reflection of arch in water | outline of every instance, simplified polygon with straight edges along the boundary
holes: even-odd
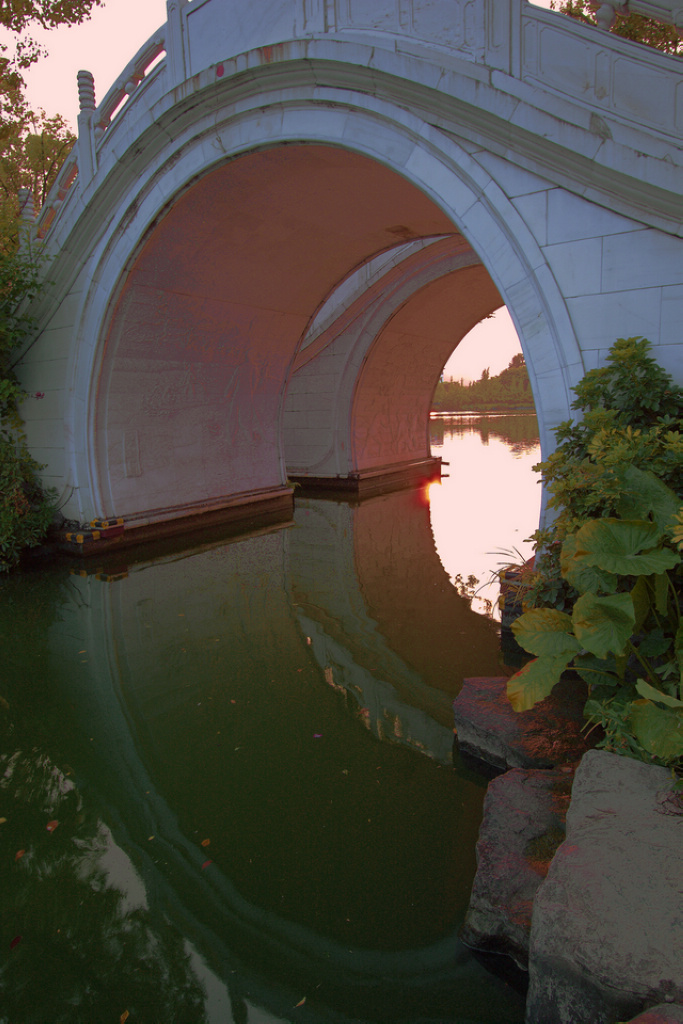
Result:
[[[420,491],[403,491],[353,504],[298,500],[295,522],[306,523],[306,530],[287,532],[288,578],[302,625],[313,639],[313,649],[324,671],[331,670],[331,682],[344,686],[370,715],[368,723],[374,733],[424,746],[440,759],[448,746],[445,735],[434,734],[434,721],[450,733],[452,726],[451,704],[466,674],[499,674],[498,634],[494,623],[474,613],[450,583],[434,546],[427,505]]]
[[[367,798],[367,778],[377,774],[377,744],[352,718],[327,729],[330,705],[339,698],[324,682],[287,597],[295,588],[284,576],[291,565],[293,531],[277,531],[254,540],[205,551],[195,559],[169,557],[160,566],[132,568],[127,578],[108,586],[93,577],[73,579],[81,599],[65,608],[51,632],[51,650],[66,667],[67,717],[76,714],[82,739],[69,751],[71,764],[95,774],[108,819],[118,822],[117,837],[131,855],[161,916],[167,914],[221,978],[239,961],[266,964],[266,969],[246,968],[250,988],[271,1011],[286,1016],[292,1002],[291,980],[311,993],[321,984],[325,1021],[356,1019],[369,990],[380,981],[400,1014],[402,1001],[420,993],[428,1005],[430,986],[470,994],[484,983],[445,921],[459,903],[452,890],[459,848],[473,848],[479,817],[477,801],[466,810],[456,777],[397,747],[390,747],[393,770],[384,773],[378,810],[395,836],[406,831],[402,849],[414,848],[404,866],[387,859],[365,835],[340,835],[326,798],[361,803]],[[318,928],[315,907],[291,879],[302,873],[315,892],[316,873],[328,876],[334,865],[332,900],[350,901],[358,920],[349,927],[340,919],[331,932]],[[375,913],[382,913],[395,934],[394,952],[368,953],[363,936]],[[422,876],[445,880],[422,891],[419,900],[432,906],[429,929],[397,895]],[[380,658],[390,651],[364,609],[364,596],[356,585],[354,610],[379,637],[370,651]],[[306,772],[333,774],[331,787],[318,799],[306,787]],[[354,561],[354,533],[339,546],[340,564]],[[236,836],[251,836],[247,854],[236,848]],[[425,781],[428,777],[435,808],[425,806]],[[236,722],[232,700],[250,710]],[[264,859],[258,871],[249,876],[251,857]],[[267,789],[254,789],[254,781],[267,772]],[[198,845],[203,835],[212,837],[209,852]],[[77,651],[97,652],[82,665]],[[208,852],[212,870],[201,871]],[[402,669],[407,683],[416,674]],[[294,872],[285,885],[285,870]]]

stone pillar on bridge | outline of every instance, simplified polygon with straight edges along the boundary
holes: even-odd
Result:
[[[80,110],[78,117],[78,138],[77,142],[78,160],[78,180],[81,188],[86,187],[92,179],[97,169],[97,161],[93,121],[96,108],[94,78],[91,72],[82,69],[77,75]]]
[[[186,77],[186,65],[183,26],[182,0],[167,0],[166,56],[168,66],[170,70],[172,81],[176,83],[182,82]]]

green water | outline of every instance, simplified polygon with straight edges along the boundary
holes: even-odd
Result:
[[[477,962],[457,940],[475,868],[474,850],[486,781],[452,760],[451,703],[466,675],[500,674],[497,625],[457,594],[435,549],[428,508],[419,492],[402,492],[353,504],[299,500],[294,523],[228,543],[208,534],[193,538],[193,549],[94,565],[65,566],[13,576],[0,583],[0,819],[0,1021],[10,1024],[123,1021],[228,1024],[284,1022],[522,1022],[523,997]]]

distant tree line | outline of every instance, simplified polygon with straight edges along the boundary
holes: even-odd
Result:
[[[440,381],[436,388],[431,408],[436,412],[484,411],[508,411],[535,412],[535,408],[528,375],[523,354],[518,353],[512,359],[506,369],[496,376],[491,376],[488,368],[484,369],[479,380],[474,382]]]

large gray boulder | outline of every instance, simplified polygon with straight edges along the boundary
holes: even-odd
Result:
[[[573,775],[571,769],[534,770],[513,769],[490,782],[484,804],[483,817],[476,849],[477,869],[468,910],[460,936],[467,945],[482,951],[509,955],[524,971],[527,967],[533,900],[556,850],[565,837],[565,818],[569,800]]]
[[[576,681],[562,681],[555,686],[550,696],[528,711],[515,713],[507,697],[507,679],[503,677],[475,677],[465,679],[460,693],[454,702],[453,709],[457,740],[461,753],[485,762],[495,768],[502,770],[515,767],[532,768],[548,768],[577,762],[591,745],[581,730],[586,724],[583,715],[586,693],[585,685]]]
[[[558,850],[534,900],[529,961],[530,980],[527,1007],[527,1024],[616,1024],[660,1003],[683,1003],[683,805],[673,793],[670,772],[603,751],[589,751],[576,771],[566,825],[568,837]]]

